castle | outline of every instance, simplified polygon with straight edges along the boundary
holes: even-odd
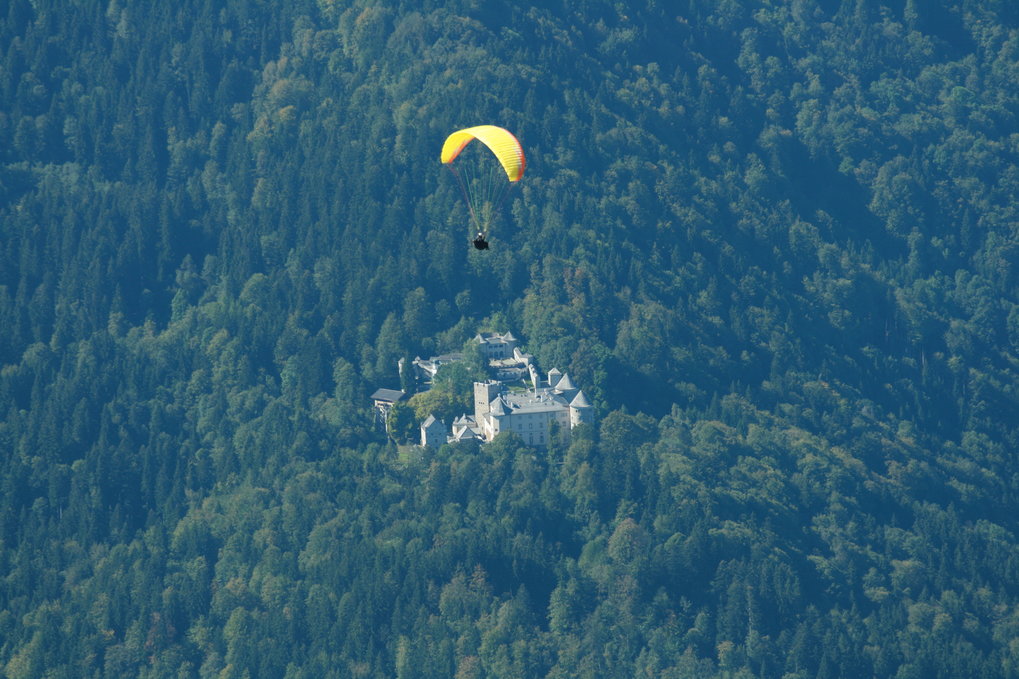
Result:
[[[501,381],[493,380],[474,383],[474,416],[463,415],[453,422],[452,432],[447,441],[452,442],[473,439],[489,442],[502,432],[515,432],[526,444],[538,447],[548,446],[550,428],[554,422],[560,431],[568,432],[580,424],[593,424],[594,414],[592,406],[581,390],[575,387],[569,377],[554,369],[548,374],[548,380],[543,386],[541,380],[535,379],[533,390],[509,389]],[[429,445],[423,434],[422,445]]]
[[[537,447],[546,447],[549,443],[550,431],[554,422],[560,432],[568,433],[581,424],[594,423],[594,408],[580,389],[576,388],[569,376],[555,369],[549,372],[547,382],[540,379],[532,362],[527,366],[534,386],[530,389],[508,387],[503,381],[495,380],[474,383],[474,415],[464,414],[454,420],[451,431],[433,416],[429,416],[421,426],[421,445],[429,447],[469,440],[491,442],[500,432],[515,432],[526,444]]]
[[[545,448],[550,442],[550,432],[554,423],[558,431],[567,435],[578,425],[594,423],[594,409],[584,393],[574,385],[570,377],[555,368],[542,378],[531,355],[521,351],[516,337],[507,333],[479,333],[474,339],[487,363],[492,379],[474,383],[474,413],[458,416],[450,426],[430,414],[420,426],[420,442],[422,446],[436,448],[444,444],[470,440],[490,442],[501,432],[514,432],[528,445]],[[463,354],[451,353],[426,359],[415,358],[412,365],[418,379],[427,386],[442,365],[463,360]],[[383,421],[394,403],[405,394],[391,390],[380,390],[372,396]]]

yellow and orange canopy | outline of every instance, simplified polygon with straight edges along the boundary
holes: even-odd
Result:
[[[503,128],[491,125],[481,125],[460,130],[453,133],[445,140],[441,153],[441,161],[445,164],[451,163],[470,142],[476,139],[486,145],[494,154],[504,169],[510,182],[516,182],[522,178],[526,163],[522,148],[518,140],[509,132]]]

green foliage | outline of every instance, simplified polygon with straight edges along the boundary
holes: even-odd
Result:
[[[521,3],[204,0],[160,3],[0,1],[0,540],[0,672],[6,676],[170,677],[714,677],[1017,677],[1019,527],[1016,523],[1019,375],[1018,97],[1019,11],[1009,1],[851,2]],[[593,403],[600,418],[536,452],[511,435],[412,455],[385,439],[367,398],[378,387],[412,386],[398,360],[465,348],[467,361],[442,368],[432,389],[394,407],[389,427],[398,441],[417,441],[417,422],[429,413],[448,419],[473,409],[470,384],[485,368],[471,339],[478,330],[514,331],[541,367],[565,370]],[[502,124],[521,137],[530,166],[494,226],[491,251],[475,252],[454,181],[436,161],[445,133],[475,122]]]
[[[408,404],[412,411],[417,422],[423,422],[429,415],[433,415],[438,419],[449,423],[454,418],[463,414],[468,411],[463,402],[465,400],[444,389],[435,388],[416,394],[410,399]]]
[[[386,421],[386,428],[392,438],[398,442],[403,443],[415,440],[417,431],[417,426],[420,420],[416,417],[415,404],[395,403],[389,412]]]

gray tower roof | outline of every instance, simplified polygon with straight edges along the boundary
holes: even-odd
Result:
[[[582,391],[578,391],[578,392],[570,404],[570,407],[575,408],[590,408],[591,404],[590,403]]]
[[[556,390],[564,392],[577,389],[568,375],[564,373],[562,377],[554,386]]]
[[[493,416],[502,416],[506,414],[505,405],[503,400],[501,396],[499,396],[491,403],[490,412]]]

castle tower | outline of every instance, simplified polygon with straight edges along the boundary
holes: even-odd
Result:
[[[568,374],[563,373],[561,377],[557,382],[553,389],[554,392],[562,396],[568,403],[572,401],[579,391],[572,381]]]
[[[510,332],[508,331],[502,335],[502,339],[505,343],[507,347],[507,351],[508,355],[512,356],[514,351],[518,345],[518,341],[516,337]]]
[[[562,373],[556,368],[554,368],[548,372],[548,387],[553,390],[562,376]]]
[[[491,402],[500,394],[502,385],[499,382],[490,380],[486,382],[474,382],[474,397],[475,417],[476,421],[480,424],[482,420],[488,416]]]
[[[594,413],[593,408],[583,393],[584,392],[579,390],[569,405],[570,415],[570,425],[571,429],[581,424],[592,424],[594,419]]]

